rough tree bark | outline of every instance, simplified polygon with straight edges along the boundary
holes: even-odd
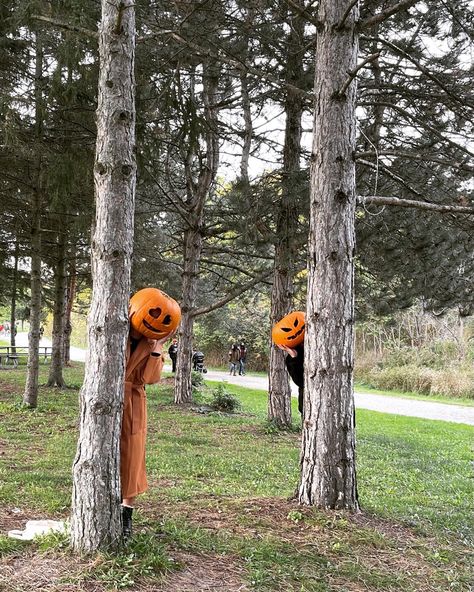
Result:
[[[42,196],[42,152],[40,144],[43,131],[43,95],[42,91],[43,53],[41,35],[38,31],[36,35],[35,62],[35,141],[36,146],[34,187],[32,197],[30,241],[31,257],[31,265],[30,326],[29,330],[27,374],[23,402],[26,407],[37,408],[39,363],[39,350],[41,315],[41,292],[42,288],[41,275],[41,218]]]
[[[73,467],[73,482],[71,536],[74,551],[90,553],[100,549],[117,547],[121,541],[120,492],[120,438],[124,381],[126,344],[128,329],[128,309],[133,238],[133,223],[136,174],[135,149],[135,87],[134,76],[135,30],[135,10],[133,0],[116,1],[102,0],[102,17],[99,32],[99,48],[100,60],[96,155],[94,170],[96,205],[95,230],[92,243],[92,264],[93,286],[91,307],[88,320],[89,347],[87,356],[84,382],[80,395],[80,431],[77,452]]]
[[[358,35],[357,31],[358,5],[346,0],[321,0],[318,15],[319,24],[316,53],[315,102],[310,195],[310,217],[307,322],[305,341],[305,416],[302,439],[301,470],[298,497],[299,503],[331,509],[358,510],[355,459],[355,431],[353,381],[354,316],[354,280],[353,261],[355,244],[354,217],[356,200],[354,155],[356,130],[355,107],[356,85],[354,80],[347,86],[348,76],[356,68],[358,53]]]
[[[186,205],[189,213],[188,222],[189,226],[185,233],[182,297],[181,303],[182,315],[179,333],[179,340],[175,384],[175,395],[174,400],[177,405],[192,402],[191,366],[194,311],[197,288],[197,282],[202,248],[203,216],[205,204],[216,175],[219,158],[218,129],[216,101],[218,81],[218,71],[205,62],[203,66],[203,92],[204,116],[207,126],[205,135],[206,151],[205,161],[200,164],[199,176],[195,184],[192,179],[192,171],[190,165],[187,172],[188,182],[188,199]]]
[[[66,290],[66,235],[65,231],[59,231],[57,241],[57,257],[55,271],[54,305],[53,318],[52,343],[52,353],[51,362],[47,386],[54,387],[63,387],[65,383],[63,375],[63,346],[65,310]]]
[[[298,212],[294,193],[295,189],[295,177],[300,169],[301,139],[301,122],[304,104],[303,95],[294,91],[293,86],[298,87],[303,77],[303,53],[301,49],[303,45],[305,21],[300,12],[296,12],[289,20],[290,29],[286,70],[286,82],[290,84],[286,88],[285,112],[286,116],[281,194],[279,205],[276,233],[277,241],[275,248],[274,268],[271,299],[271,309],[270,318],[272,326],[290,311],[293,303],[293,287],[295,239]],[[270,348],[269,379],[268,419],[280,427],[289,427],[291,423],[291,392],[289,380],[285,365],[285,354],[272,343]],[[303,2],[296,0],[296,4],[303,8]]]

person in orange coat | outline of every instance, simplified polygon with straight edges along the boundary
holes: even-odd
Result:
[[[145,385],[159,382],[164,361],[162,353],[164,344],[175,332],[181,317],[179,305],[165,293],[155,288],[145,288],[132,296],[129,309],[130,329],[127,347],[123,410],[120,450],[121,455],[120,464],[122,499],[122,515],[123,535],[126,540],[132,533],[132,516],[136,497],[148,489],[145,462],[145,450],[147,430],[147,411]]]

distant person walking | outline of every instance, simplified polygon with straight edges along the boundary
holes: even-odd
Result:
[[[178,339],[174,338],[168,350],[168,353],[172,363],[172,372],[175,373],[176,371],[176,366],[178,347]]]
[[[239,348],[237,344],[233,344],[228,354],[230,371],[230,375],[236,375],[237,368],[239,364],[240,357],[240,353]]]
[[[244,342],[241,342],[239,346],[239,375],[245,375],[245,367],[247,356],[247,349]]]

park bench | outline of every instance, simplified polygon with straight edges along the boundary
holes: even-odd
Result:
[[[0,369],[13,368],[17,368],[20,360],[22,359],[27,360],[29,355],[28,347],[16,346],[15,347],[9,346],[0,346]],[[52,347],[40,346],[39,351],[39,358],[43,360],[44,363],[51,359],[52,351]]]

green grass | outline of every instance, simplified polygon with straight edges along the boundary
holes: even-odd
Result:
[[[309,592],[344,590],[468,591],[473,534],[471,520],[473,427],[363,411],[357,411],[357,468],[362,515],[323,512],[288,501],[298,481],[299,415],[293,400],[294,431],[277,432],[266,424],[267,393],[226,384],[226,389],[240,398],[241,410],[233,415],[214,413],[204,414],[172,405],[172,385],[148,387],[149,419],[147,461],[150,490],[140,499],[135,521],[137,535],[130,546],[113,555],[104,554],[87,564],[70,555],[60,536],[30,545],[0,536],[0,557],[18,556],[24,565],[46,556],[67,565],[62,588],[77,582],[112,590],[153,586],[163,577],[176,578],[189,565],[204,567],[224,582],[232,577],[256,592],[288,591]],[[82,366],[64,371],[67,380],[74,388],[59,390],[41,387],[38,410],[26,410],[20,405],[25,375],[24,369],[0,372],[0,525],[17,507],[25,520],[31,517],[68,517],[71,497],[71,467],[75,452],[78,390],[82,379]],[[36,589],[33,577],[30,588],[18,580],[5,589],[26,592]],[[41,383],[46,382],[47,368],[41,368]],[[61,592],[61,582],[54,589]]]

